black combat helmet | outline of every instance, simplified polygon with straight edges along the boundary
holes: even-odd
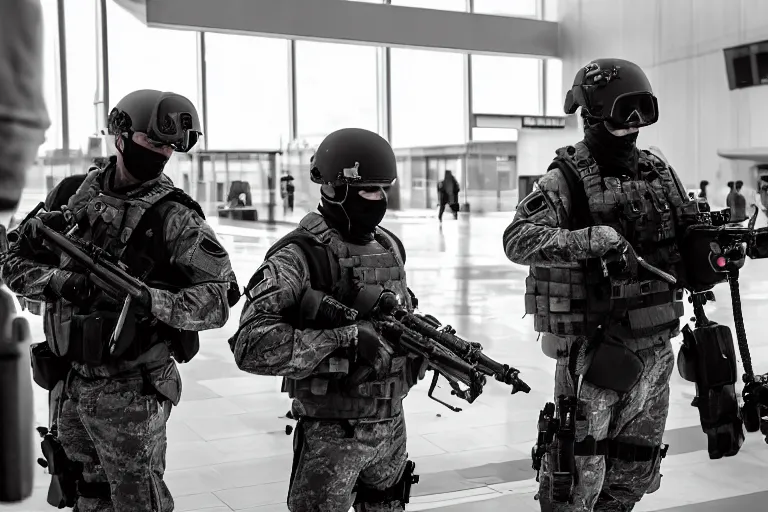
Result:
[[[356,187],[391,187],[397,179],[396,159],[390,144],[383,138],[377,134],[367,130],[355,128],[348,128],[336,131],[328,135],[319,146],[313,158],[311,166],[311,180],[316,183],[337,187],[345,185]]]
[[[160,145],[165,145],[173,147],[175,151],[188,152],[196,143],[202,133],[198,113],[190,100],[178,94],[145,89],[132,92],[119,101],[110,113],[108,123],[110,134],[141,132],[145,133],[150,141]]]
[[[593,120],[607,121],[612,127],[619,128],[641,127],[650,125],[658,121],[658,104],[648,79],[640,67],[628,60],[612,59],[595,59],[577,72],[572,88],[566,95],[564,109],[566,114],[573,114],[580,106],[584,117]]]

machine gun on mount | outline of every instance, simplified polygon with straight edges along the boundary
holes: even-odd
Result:
[[[697,395],[692,404],[699,409],[703,429],[708,436],[710,459],[736,455],[743,441],[742,422],[748,433],[760,431],[768,437],[768,374],[756,375],[753,368],[743,317],[739,286],[739,274],[746,258],[759,259],[768,257],[768,228],[754,229],[758,211],[756,207],[747,227],[730,224],[727,212],[702,213],[698,218],[698,222],[688,227],[681,246],[688,273],[685,284],[690,293],[689,301],[693,304],[695,330],[686,325],[683,330],[684,342],[678,357],[678,370],[683,378],[696,384]],[[704,311],[704,304],[715,299],[712,286],[725,281],[729,283],[738,347],[744,369],[742,380],[745,385],[742,393],[743,405],[739,407],[735,391],[737,371],[733,340],[729,328],[709,320]]]
[[[482,344],[461,339],[450,325],[444,326],[433,316],[410,313],[402,307],[396,294],[381,287],[368,285],[359,293],[370,297],[362,301],[375,304],[368,313],[362,314],[325,295],[323,305],[318,312],[319,320],[339,326],[339,318],[349,322],[360,320],[370,320],[384,337],[405,352],[425,358],[428,362],[428,369],[433,370],[433,377],[428,393],[428,397],[455,412],[461,412],[461,408],[455,407],[435,397],[434,392],[441,374],[450,384],[451,394],[472,404],[483,391],[487,377],[493,377],[498,381],[512,387],[512,394],[519,392],[530,393],[530,387],[519,378],[519,370],[506,364],[498,362],[484,354]]]

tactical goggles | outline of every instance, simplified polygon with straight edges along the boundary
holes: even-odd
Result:
[[[146,134],[151,144],[157,147],[164,146],[171,146],[175,151],[188,152],[197,142],[202,133],[195,127],[196,119],[188,108],[188,100],[182,97],[172,96],[166,96],[155,105]]]
[[[653,94],[647,92],[637,93],[633,92],[618,96],[614,101],[609,114],[604,119],[610,123],[613,127],[620,128],[630,128],[647,126],[655,123],[658,119],[658,107],[657,100]]]

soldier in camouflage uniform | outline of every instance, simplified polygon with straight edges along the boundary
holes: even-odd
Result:
[[[681,207],[689,201],[681,182],[661,154],[636,148],[638,129],[658,121],[657,103],[645,74],[633,63],[617,59],[598,59],[580,69],[565,102],[566,113],[573,114],[580,106],[584,125],[584,141],[558,150],[556,158],[534,192],[519,204],[515,218],[503,235],[504,250],[511,261],[532,267],[526,281],[525,312],[534,315],[534,329],[541,333],[544,354],[557,360],[555,396],[576,396],[575,483],[571,504],[552,500],[552,452],[544,456],[539,497],[543,511],[630,511],[645,493],[655,492],[660,484],[660,465],[667,448],[661,444],[669,403],[669,382],[675,361],[670,339],[679,333],[679,318],[683,315],[682,290],[644,269],[638,257],[672,275],[677,275],[681,258],[676,241],[681,229]]]
[[[292,512],[345,512],[354,504],[357,511],[401,511],[408,498],[402,482],[410,481],[413,464],[407,460],[405,424],[401,400],[426,370],[425,360],[404,355],[367,320],[354,321],[356,311],[364,318],[384,288],[396,292],[407,310],[413,310],[413,299],[407,286],[404,268],[405,253],[399,239],[379,226],[387,207],[387,190],[397,178],[394,152],[384,139],[367,130],[345,129],[330,134],[319,147],[312,163],[311,180],[322,185],[319,212],[306,214],[295,231],[273,246],[246,288],[246,299],[239,330],[229,341],[239,368],[254,374],[284,376],[283,390],[293,398],[292,415],[298,419],[294,440],[295,456],[287,504]],[[338,318],[340,312],[347,312],[346,318]]]
[[[105,168],[92,168],[62,212],[41,213],[20,228],[23,237],[2,264],[2,276],[12,290],[28,298],[45,301],[44,325],[49,355],[69,368],[64,379],[45,385],[64,397],[53,409],[60,439],[68,458],[83,465],[82,476],[77,479],[77,511],[172,511],[174,502],[163,480],[166,446],[166,421],[181,395],[181,379],[174,360],[185,363],[198,351],[198,331],[220,327],[228,320],[229,308],[239,296],[227,252],[221,247],[197,203],[180,191],[162,171],[173,151],[188,152],[200,136],[198,113],[188,99],[175,94],[141,89],[126,96],[110,114],[109,123],[118,153]],[[129,314],[118,342],[123,351],[118,357],[109,352],[108,341],[115,326],[121,299],[99,289],[72,260],[43,246],[35,234],[40,223],[72,234],[101,248],[126,265],[129,272],[145,283],[143,298]]]

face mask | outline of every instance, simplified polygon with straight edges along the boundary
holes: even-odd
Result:
[[[384,198],[379,200],[372,200],[366,199],[360,196],[357,188],[350,188],[348,196],[342,204],[350,220],[351,232],[362,234],[374,232],[376,228],[384,218],[388,205],[388,200],[385,193]]]
[[[127,139],[123,136],[124,145],[121,153],[125,168],[132,177],[143,182],[149,181],[158,177],[162,172],[169,158],[164,155],[148,149],[136,143],[131,139]]]

